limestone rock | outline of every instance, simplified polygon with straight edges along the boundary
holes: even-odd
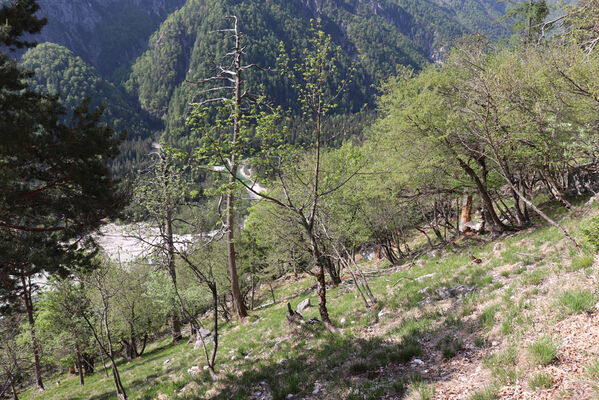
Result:
[[[298,313],[303,314],[304,311],[311,305],[310,302],[310,298],[307,298],[299,303],[296,310],[297,310]]]

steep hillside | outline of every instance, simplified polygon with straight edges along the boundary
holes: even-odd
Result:
[[[126,66],[144,50],[149,37],[169,13],[182,5],[184,0],[90,0],[84,1],[62,0],[40,0],[40,15],[48,16],[48,24],[36,38],[40,42],[52,42],[65,46],[88,63],[94,66],[103,77],[109,77],[117,70]]]
[[[441,251],[431,252],[400,266],[390,266],[380,261],[362,262],[360,267],[368,277],[371,289],[379,301],[375,307],[366,309],[348,276],[340,286],[330,289],[330,311],[340,331],[332,335],[317,327],[290,328],[285,318],[286,302],[294,306],[308,298],[315,304],[315,289],[308,277],[284,276],[256,296],[256,309],[245,323],[230,322],[223,327],[217,362],[218,379],[214,381],[203,367],[205,363],[201,350],[188,343],[172,345],[168,339],[156,341],[142,358],[122,365],[122,378],[133,399],[250,399],[255,400],[316,399],[420,399],[509,400],[536,399],[596,399],[599,394],[598,261],[590,251],[578,256],[556,229],[539,222],[540,226],[495,240],[462,240]],[[114,395],[111,379],[99,372],[86,379],[86,386],[80,388],[76,377],[56,377],[61,382],[43,394],[28,392],[22,398],[51,399],[94,398],[107,399]],[[597,205],[580,200],[575,211],[566,215],[558,205],[546,205],[545,210],[555,217],[563,217],[564,224],[580,239],[580,229],[599,210]],[[310,307],[304,312],[305,319],[318,315],[317,307]]]
[[[54,43],[44,43],[27,51],[21,58],[21,65],[35,74],[30,83],[32,88],[37,91],[60,95],[67,109],[72,109],[88,97],[92,99],[92,107],[96,107],[102,104],[106,107],[103,120],[111,125],[118,131],[127,130],[129,134],[129,140],[123,146],[123,153],[114,163],[115,172],[124,173],[130,165],[120,165],[140,160],[148,150],[149,141],[162,126],[161,122],[151,117],[141,110],[135,98],[130,96],[121,88],[101,77],[94,68],[66,48]]]
[[[355,0],[289,1],[276,0],[265,2],[245,1],[188,0],[182,8],[169,16],[150,40],[147,50],[134,64],[128,88],[138,96],[143,108],[156,116],[166,119],[170,131],[181,129],[185,107],[198,89],[187,82],[210,76],[220,57],[226,53],[229,45],[223,41],[222,36],[210,32],[227,26],[226,16],[234,14],[240,18],[242,31],[246,33],[248,60],[267,66],[276,66],[279,42],[283,41],[288,50],[304,48],[309,37],[310,19],[320,18],[324,28],[344,50],[346,55],[344,62],[346,66],[360,54],[364,57],[354,80],[354,86],[342,102],[342,111],[355,111],[373,100],[372,84],[396,72],[398,64],[418,68],[433,60],[438,59],[456,39],[466,33],[482,31],[496,38],[506,33],[505,27],[493,23],[501,14],[501,10],[484,1],[469,0],[439,4],[425,0],[377,0],[359,1]],[[295,95],[276,74],[254,74],[249,77],[255,87],[262,83],[270,97],[278,103],[293,106]]]

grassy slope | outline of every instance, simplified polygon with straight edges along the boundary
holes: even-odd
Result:
[[[308,297],[316,301],[311,279],[279,281],[276,290],[277,304],[263,307],[242,324],[234,323],[225,325],[218,356],[219,381],[211,382],[207,373],[191,378],[186,370],[193,365],[203,366],[203,355],[188,344],[169,345],[168,340],[155,342],[141,359],[121,366],[121,375],[131,399],[204,398],[245,399],[294,397],[315,399],[446,398],[484,399],[503,398],[596,398],[599,394],[596,383],[599,379],[599,316],[596,312],[599,266],[591,255],[577,256],[556,230],[539,223],[538,227],[494,242],[481,244],[471,241],[451,246],[441,254],[427,254],[410,268],[386,269],[384,263],[364,265],[365,269],[373,273],[369,283],[379,302],[374,310],[366,310],[353,286],[345,284],[329,291],[329,308],[334,322],[342,329],[335,336],[314,328],[290,332],[285,319],[285,298],[290,298],[293,305]],[[77,377],[61,378],[60,387],[49,382],[46,394],[24,393],[23,399],[111,399],[115,397],[111,379],[98,372],[87,379],[85,387],[79,388]],[[596,211],[586,207],[567,216],[563,223],[580,240],[580,226]],[[436,289],[457,285],[477,286],[475,293],[443,300],[435,293]],[[468,252],[483,260],[480,264],[473,263]],[[308,309],[306,317],[316,316],[317,310],[313,307]],[[270,293],[264,292],[264,302],[270,302]]]

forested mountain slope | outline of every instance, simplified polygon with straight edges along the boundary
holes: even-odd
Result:
[[[40,42],[51,42],[63,45],[97,69],[102,76],[108,77],[120,68],[124,68],[144,50],[148,38],[169,13],[182,5],[184,0],[90,0],[84,1],[62,0],[39,0],[41,8],[39,14],[48,17],[48,24],[36,38]]]
[[[65,47],[52,43],[44,43],[27,51],[21,58],[21,63],[23,67],[35,73],[30,82],[31,88],[37,91],[60,95],[64,105],[69,109],[75,108],[88,97],[92,100],[91,107],[105,106],[105,110],[102,120],[112,126],[118,131],[128,130],[130,139],[122,145],[122,154],[113,165],[114,172],[125,173],[133,160],[140,161],[149,148],[149,144],[156,131],[160,130],[162,125],[160,121],[153,118],[140,109],[136,99],[127,94],[122,88],[101,77],[95,68],[88,64]]]
[[[150,40],[147,51],[133,65],[127,88],[137,95],[143,108],[154,115],[165,119],[170,130],[176,131],[181,129],[186,106],[197,91],[197,87],[189,82],[210,76],[220,57],[228,51],[230,44],[223,40],[223,36],[210,32],[227,27],[226,16],[235,14],[239,17],[242,31],[246,33],[248,61],[275,68],[281,40],[288,51],[305,47],[309,36],[310,20],[321,18],[323,27],[343,49],[346,57],[343,64],[347,66],[363,56],[353,80],[353,87],[342,101],[341,111],[356,111],[366,103],[372,103],[372,85],[395,73],[398,65],[406,65],[418,69],[431,61],[438,60],[457,38],[467,33],[484,32],[495,38],[506,34],[506,28],[496,22],[502,10],[492,2],[468,0],[439,4],[425,0],[399,0],[359,1],[355,0],[289,1],[276,0],[263,2],[246,0],[241,1],[189,0],[182,8],[170,15]],[[249,79],[254,85],[263,84],[265,93],[275,102],[289,106],[294,106],[292,99],[296,97],[277,73],[250,75]]]

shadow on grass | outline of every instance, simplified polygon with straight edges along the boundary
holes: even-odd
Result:
[[[346,335],[331,334],[310,328],[295,333],[287,343],[288,350],[276,353],[278,360],[272,359],[252,361],[244,365],[245,370],[241,375],[226,373],[220,378],[220,386],[225,388],[219,394],[208,398],[213,400],[248,399],[257,391],[264,391],[265,383],[271,391],[273,400],[282,400],[292,393],[294,398],[312,394],[314,390],[321,391],[316,381],[326,385],[329,395],[353,399],[404,398],[411,382],[415,386],[449,379],[459,371],[443,360],[464,355],[462,339],[478,334],[481,329],[479,322],[464,323],[448,318],[445,322],[431,329],[407,328],[401,334],[402,339],[396,342],[375,337],[367,339],[350,337]],[[195,378],[200,385],[212,386],[208,378]],[[416,357],[427,360],[426,366],[420,361],[412,362]],[[318,345],[313,347],[317,339],[321,339]],[[350,387],[353,394],[347,394]]]
[[[175,343],[169,343],[165,345],[154,348],[144,353],[140,358],[130,362],[124,359],[117,360],[117,365],[119,372],[123,372],[135,369],[140,366],[154,361],[163,357],[165,352],[166,351],[178,346],[183,342],[181,341]]]

